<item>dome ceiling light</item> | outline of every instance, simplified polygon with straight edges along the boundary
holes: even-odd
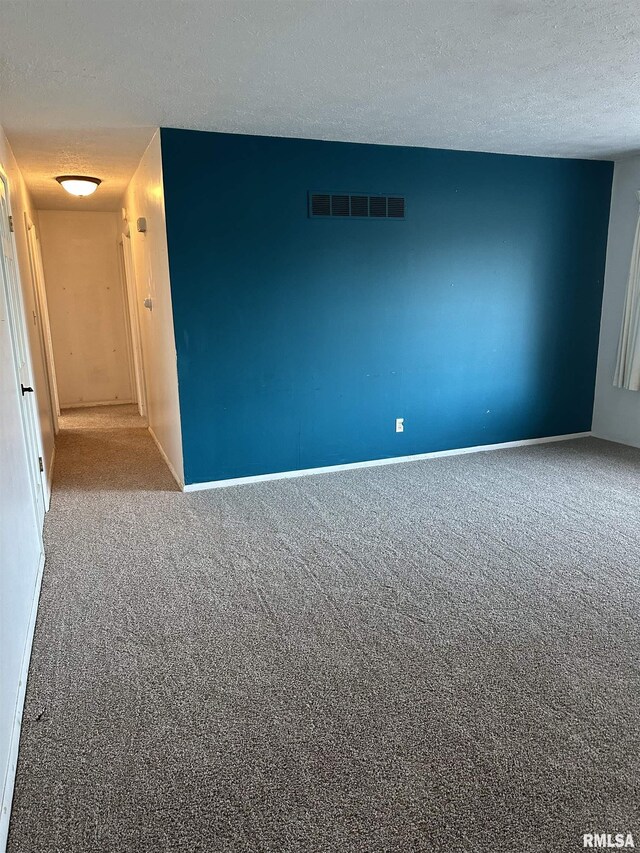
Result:
[[[92,194],[97,189],[101,182],[100,179],[93,177],[73,175],[64,175],[56,178],[56,180],[69,194],[79,197],[84,197]]]

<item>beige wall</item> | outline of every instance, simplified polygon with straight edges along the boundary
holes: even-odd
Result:
[[[136,293],[142,343],[149,426],[180,484],[184,482],[176,355],[171,298],[165,218],[160,139],[159,130],[152,139],[126,192],[124,202],[127,213],[136,279]],[[147,232],[142,234],[136,230],[136,220],[144,216],[147,221]],[[142,307],[146,297],[152,298],[152,310]]]
[[[17,254],[18,268],[21,284],[25,315],[28,332],[33,385],[37,402],[43,460],[47,480],[50,489],[52,474],[55,438],[45,354],[42,336],[41,319],[38,307],[35,285],[31,272],[27,240],[27,228],[24,215],[32,222],[36,216],[21,173],[8,142],[0,127],[0,164],[8,178]]]
[[[39,211],[40,233],[60,407],[111,402],[120,404],[134,400],[127,312],[118,245],[120,227],[118,214],[106,212]]]

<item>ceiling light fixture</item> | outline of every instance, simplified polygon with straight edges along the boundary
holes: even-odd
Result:
[[[70,194],[79,197],[84,197],[93,193],[101,183],[101,180],[93,177],[70,175],[56,177],[56,181]]]

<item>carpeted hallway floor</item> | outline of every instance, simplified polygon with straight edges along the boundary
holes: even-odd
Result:
[[[181,495],[145,430],[69,431],[59,437],[53,503],[46,525],[47,560],[30,675],[9,846],[10,853],[98,853],[223,851],[273,853],[381,853],[385,851],[519,853],[581,850],[583,831],[634,832],[640,842],[640,451],[591,439]]]
[[[139,415],[137,404],[121,404],[116,405],[81,407],[62,409],[58,419],[60,430],[109,429],[147,427],[147,420]]]

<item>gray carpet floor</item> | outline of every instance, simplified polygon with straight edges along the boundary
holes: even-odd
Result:
[[[10,853],[253,851],[287,853],[414,851],[523,853],[581,850],[583,831],[634,832],[640,844],[640,451],[591,439],[181,495],[145,430],[91,430],[60,435],[53,501],[46,525],[47,559],[30,673],[9,844]]]

